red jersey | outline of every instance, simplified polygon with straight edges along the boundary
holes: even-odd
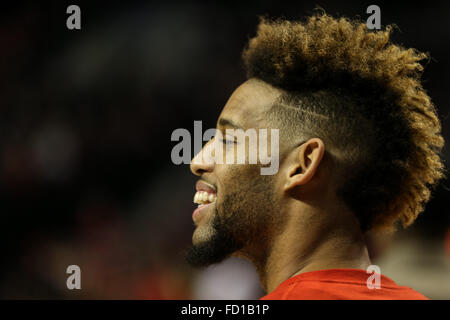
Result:
[[[380,275],[379,289],[375,288],[369,289],[367,281],[372,274],[360,269],[329,269],[302,273],[286,280],[270,293],[260,299],[263,300],[428,300],[428,298],[408,287],[398,285],[392,280],[384,275]]]

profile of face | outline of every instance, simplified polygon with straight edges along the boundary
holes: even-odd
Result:
[[[217,122],[217,129],[221,134],[216,136],[206,144],[200,153],[195,156],[191,163],[191,171],[200,177],[196,186],[197,191],[194,201],[200,205],[193,213],[193,218],[196,228],[193,235],[193,244],[187,255],[188,262],[194,266],[205,266],[219,262],[231,255],[242,256],[251,256],[257,254],[262,254],[276,226],[280,222],[277,216],[277,211],[281,202],[282,194],[276,187],[278,174],[270,175],[261,175],[262,163],[251,164],[247,161],[243,164],[230,164],[216,161],[212,158],[208,158],[204,153],[209,144],[222,144],[224,154],[228,152],[230,148],[236,148],[234,138],[226,133],[226,129],[241,129],[245,131],[250,128],[257,129],[273,129],[267,120],[266,113],[280,93],[278,90],[258,80],[250,79],[237,88],[230,97],[222,111]],[[227,139],[232,144],[226,144]]]

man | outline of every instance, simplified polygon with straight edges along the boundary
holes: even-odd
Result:
[[[405,227],[412,223],[430,198],[430,189],[443,175],[443,166],[439,155],[443,145],[439,121],[432,103],[420,84],[421,60],[427,56],[412,49],[405,49],[389,42],[391,28],[374,32],[367,30],[365,24],[343,18],[337,19],[324,14],[312,16],[304,22],[261,20],[256,37],[251,39],[243,54],[248,80],[236,89],[221,112],[217,124],[217,134],[191,162],[191,171],[200,177],[194,201],[200,205],[192,215],[196,227],[187,259],[192,265],[203,266],[219,262],[231,255],[249,259],[256,267],[263,287],[268,294],[262,299],[427,299],[423,295],[409,288],[400,286],[381,274],[379,290],[368,287],[366,268],[371,265],[364,236],[367,231],[392,231],[398,221]],[[236,137],[228,134],[226,129],[279,129],[279,169],[274,175],[261,175],[262,164],[225,163],[205,154],[206,147],[214,145],[227,153],[237,148]]]

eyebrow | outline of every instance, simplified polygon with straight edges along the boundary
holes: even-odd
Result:
[[[226,126],[232,127],[237,129],[241,129],[241,127],[231,120],[230,119],[222,118],[220,119],[219,120],[219,126],[225,127]]]

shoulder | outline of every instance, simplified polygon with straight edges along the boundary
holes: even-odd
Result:
[[[267,300],[429,300],[425,296],[414,290],[408,287],[398,285],[389,278],[382,276],[379,288],[369,288],[366,282],[366,278],[342,276],[338,278],[334,277],[316,276],[320,273],[310,274],[311,275],[298,276],[287,280],[281,284],[273,291],[260,299]],[[356,274],[358,273],[348,270],[347,274],[350,273]],[[345,270],[339,270],[340,273]]]

